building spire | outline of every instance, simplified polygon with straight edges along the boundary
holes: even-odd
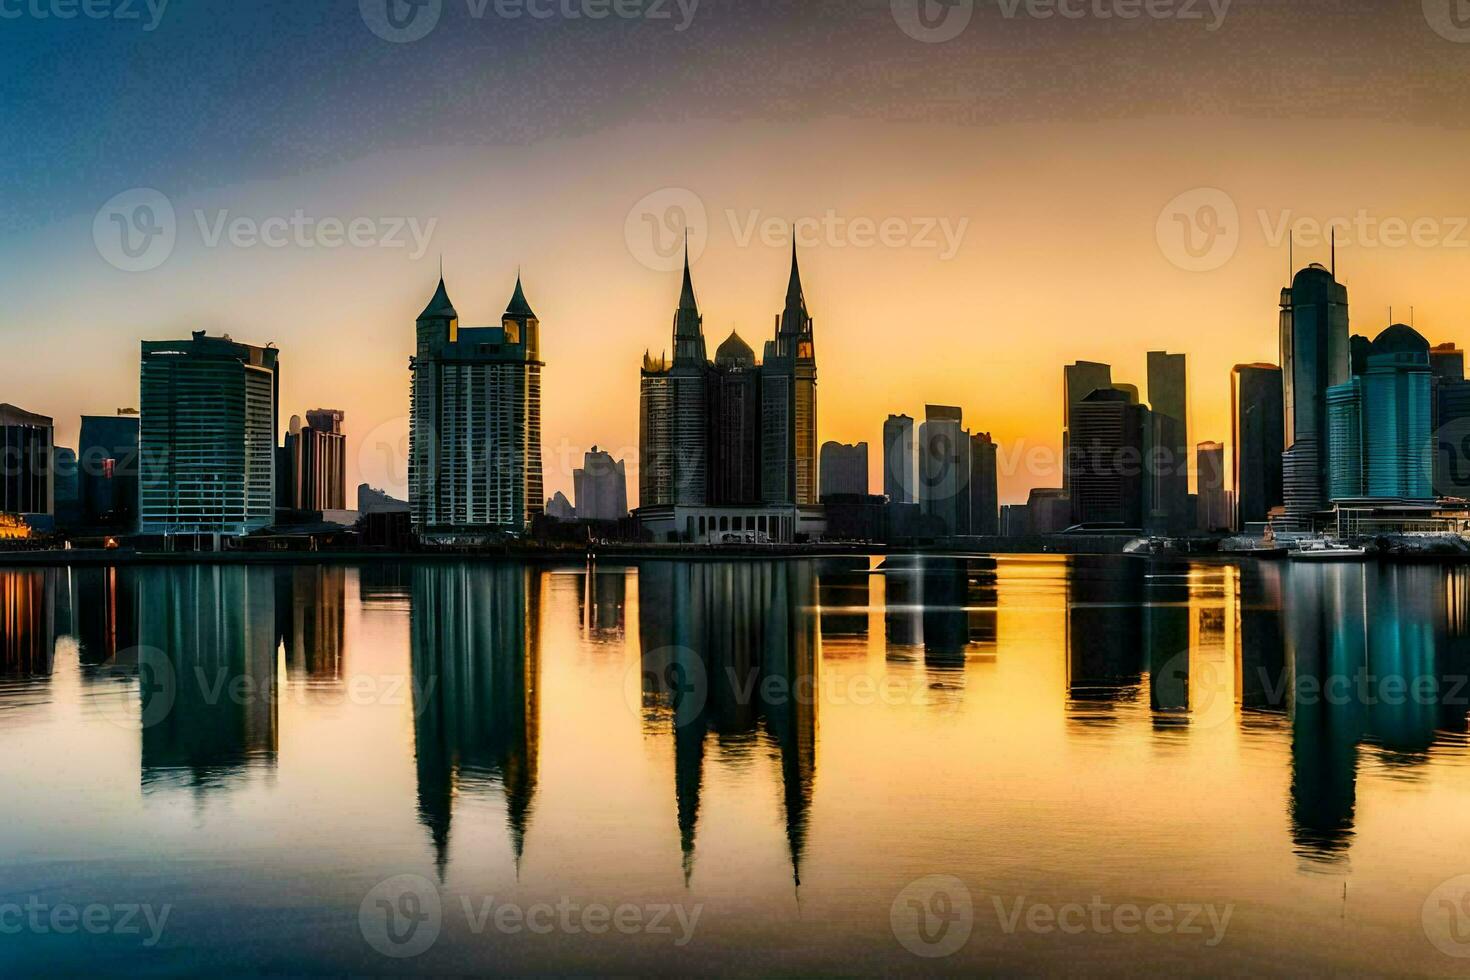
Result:
[[[793,235],[791,270],[786,300],[787,309],[805,309],[804,294],[801,281],[797,252],[797,244]]]
[[[439,319],[457,319],[458,316],[448,296],[441,269],[440,275],[436,291],[424,310],[419,316],[418,320]]]
[[[536,315],[530,306],[524,294],[521,277],[518,271],[514,293],[507,307],[506,315],[513,317],[523,317],[529,319],[536,319]]]
[[[697,314],[698,308],[692,281],[688,241],[688,233],[686,229],[684,249],[684,259],[683,282],[679,307],[679,311],[690,311]]]

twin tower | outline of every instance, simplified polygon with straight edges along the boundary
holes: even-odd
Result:
[[[645,356],[641,376],[640,419],[640,512],[653,508],[791,508],[817,504],[817,373],[812,319],[807,309],[794,245],[784,311],[776,317],[774,339],[766,341],[763,360],[758,364],[753,350],[733,331],[709,360],[686,250],[682,292],[673,323],[673,358]],[[700,536],[697,527],[691,536],[682,526],[677,531],[684,538]]]

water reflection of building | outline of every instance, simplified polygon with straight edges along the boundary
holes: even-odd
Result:
[[[1073,701],[1090,702],[1102,707],[1136,697],[1145,667],[1145,587],[1147,564],[1141,561],[1078,557],[1069,560],[1067,578],[1067,608],[1068,694]]]
[[[889,644],[903,646],[923,646],[926,664],[932,669],[944,670],[963,667],[968,652],[994,652],[998,640],[997,591],[993,560],[930,556],[895,556],[883,561],[885,616]]]
[[[1239,576],[1239,630],[1240,660],[1238,685],[1242,709],[1249,711],[1283,713],[1287,710],[1288,684],[1282,614],[1282,567],[1269,561],[1243,564]]]
[[[307,565],[281,568],[276,571],[276,626],[279,640],[284,646],[287,675],[289,680],[333,683],[342,681],[343,671],[345,586],[346,572],[342,566]]]
[[[359,601],[363,607],[386,611],[408,612],[411,606],[412,594],[412,567],[401,564],[375,564],[363,565],[358,571]]]
[[[142,779],[145,790],[186,787],[201,792],[221,786],[253,769],[275,767],[279,739],[276,676],[275,586],[273,569],[249,566],[204,565],[137,569],[139,661],[138,668],[142,726]]]
[[[49,677],[53,669],[56,634],[55,624],[56,612],[56,572],[49,570],[0,571],[0,674],[15,677]]]
[[[645,721],[653,729],[669,724],[674,737],[676,803],[686,881],[692,873],[707,740],[713,736],[729,754],[742,755],[752,746],[767,745],[779,759],[785,825],[794,882],[799,886],[816,771],[819,640],[815,615],[815,569],[810,562],[693,563],[652,561],[639,567],[639,612]]]
[[[583,630],[596,637],[614,638],[623,635],[625,619],[626,587],[628,571],[626,567],[598,568],[595,563],[590,563],[582,577],[582,586],[578,595],[579,621]]]
[[[865,637],[868,633],[870,573],[871,560],[864,557],[827,559],[819,563],[817,585],[818,601],[821,609],[820,628],[823,639],[843,637]]]
[[[537,786],[540,716],[539,694],[541,573],[515,565],[490,565],[429,565],[413,567],[411,637],[419,816],[430,832],[441,879],[448,863],[454,802],[456,795],[482,795],[498,786],[504,795],[510,843],[519,868]]]
[[[78,641],[79,657],[83,666],[92,667],[117,663],[120,655],[129,660],[135,655],[131,652],[137,645],[137,573],[131,568],[107,567],[80,567],[71,571],[74,597],[73,628]]]

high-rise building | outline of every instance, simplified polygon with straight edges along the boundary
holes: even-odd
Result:
[[[868,444],[864,441],[851,446],[830,441],[822,445],[820,455],[820,495],[823,499],[839,495],[868,495]]]
[[[1187,370],[1185,355],[1154,351],[1147,354],[1148,393],[1150,413],[1145,458],[1146,528],[1155,533],[1176,534],[1186,531],[1193,525],[1195,515],[1187,510],[1188,488]]]
[[[989,433],[979,433],[971,436],[970,451],[969,500],[971,533],[975,535],[994,536],[1000,533],[999,515],[997,446]]]
[[[1430,357],[1432,377],[1431,428],[1434,433],[1433,488],[1437,496],[1470,498],[1470,445],[1470,383],[1465,380],[1464,353],[1451,342],[1431,348]]]
[[[140,530],[146,534],[200,533],[243,534],[272,524],[275,513],[275,440],[279,383],[278,351],[273,347],[258,347],[194,331],[190,340],[142,342],[141,350],[141,392],[139,498]]]
[[[53,469],[54,429],[52,418],[31,413],[9,404],[0,404],[0,462],[0,514],[35,516],[52,516],[55,512]]]
[[[84,526],[95,528],[111,527],[127,531],[135,529],[138,518],[139,469],[139,414],[134,411],[125,411],[113,416],[82,416],[78,456],[80,521]]]
[[[1073,456],[1070,450],[1076,410],[1083,400],[1094,391],[1112,388],[1111,366],[1101,363],[1080,361],[1064,367],[1063,412],[1063,492],[1070,491]]]
[[[581,520],[598,521],[619,521],[628,515],[626,472],[624,463],[594,445],[584,456],[584,466],[573,472],[576,517]]]
[[[957,407],[930,405],[919,431],[918,486],[921,512],[939,535],[967,535],[971,533],[969,481],[971,474],[971,441],[969,433],[964,430],[962,410]]]
[[[1143,496],[1142,463],[1148,412],[1123,390],[1110,388],[1093,391],[1075,409],[1071,448],[1075,462],[1071,489],[1073,522],[1077,524],[1103,525],[1142,528]]]
[[[1436,497],[1432,481],[1435,447],[1430,426],[1432,398],[1431,361],[1428,342],[1408,325],[1394,324],[1378,335],[1367,355],[1364,374],[1329,390],[1329,419],[1334,451],[1330,464],[1332,499],[1336,501],[1365,500],[1393,502],[1425,502]]]
[[[916,502],[914,420],[906,415],[890,415],[885,422],[883,432],[884,454],[884,475],[883,490],[891,504],[911,504]]]
[[[822,533],[818,475],[816,367],[812,320],[808,313],[794,250],[785,311],[777,317],[775,338],[765,344],[764,363],[757,363],[755,352],[734,332],[720,345],[712,362],[707,359],[702,316],[696,301],[687,253],[680,302],[674,318],[674,357],[645,355],[640,383],[639,522],[655,539],[711,542],[809,539]]]
[[[716,351],[714,374],[710,382],[712,434],[710,453],[709,499],[712,504],[735,505],[755,502],[760,500],[760,372],[753,349],[734,330]]]
[[[1197,525],[1200,530],[1209,533],[1229,530],[1231,525],[1229,496],[1225,488],[1224,473],[1225,469],[1223,444],[1215,441],[1208,441],[1197,445]]]
[[[499,327],[462,327],[441,276],[436,292],[416,321],[416,354],[411,361],[412,385],[410,439],[409,492],[414,528],[421,535],[440,537],[492,533],[523,534],[544,508],[541,432],[541,353],[539,320],[527,301],[519,277]]]
[[[767,503],[807,505],[818,503],[817,460],[817,376],[813,322],[808,312],[794,243],[784,311],[776,317],[776,339],[767,342],[762,374],[761,481],[762,500]]]
[[[280,506],[290,510],[315,512],[346,509],[346,438],[342,431],[343,412],[330,409],[308,411],[304,426],[299,415],[291,418],[280,457],[281,462],[278,480],[281,484]]]
[[[1258,363],[1237,365],[1231,375],[1232,467],[1236,505],[1234,529],[1243,531],[1246,524],[1266,522],[1272,508],[1282,506],[1282,456],[1284,449],[1282,392],[1282,372],[1278,366]]]
[[[1283,488],[1287,521],[1296,528],[1310,524],[1312,515],[1324,509],[1330,496],[1329,462],[1333,453],[1327,428],[1327,388],[1347,382],[1351,375],[1348,293],[1329,269],[1315,263],[1297,273],[1290,287],[1281,292],[1280,334],[1284,427]]]

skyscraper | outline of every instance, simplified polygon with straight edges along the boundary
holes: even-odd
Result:
[[[1266,522],[1272,507],[1282,506],[1282,455],[1284,448],[1281,368],[1268,364],[1241,364],[1233,369],[1231,378],[1232,466],[1236,503],[1235,530],[1244,530],[1245,524]]]
[[[820,495],[823,499],[838,495],[866,495],[868,488],[868,445],[865,441],[852,446],[833,442],[822,444],[820,456]]]
[[[971,533],[976,535],[993,536],[1000,534],[999,516],[997,448],[989,433],[978,433],[971,437],[970,459],[969,498]]]
[[[626,474],[624,462],[593,446],[584,456],[584,466],[573,472],[576,517],[582,520],[619,521],[628,515]]]
[[[1142,460],[1148,411],[1135,402],[1125,390],[1109,388],[1093,391],[1075,408],[1071,450],[1075,461],[1071,490],[1073,523],[1141,528],[1143,515]]]
[[[1310,524],[1311,516],[1325,506],[1330,496],[1328,463],[1333,451],[1327,429],[1327,388],[1348,382],[1351,372],[1348,297],[1346,288],[1337,282],[1332,271],[1316,263],[1297,273],[1291,286],[1281,292],[1280,333],[1285,453],[1283,459],[1283,482],[1287,520],[1295,528]]]
[[[1188,512],[1187,370],[1185,355],[1154,351],[1147,354],[1148,392],[1150,412],[1146,456],[1146,528],[1156,533],[1179,534],[1194,524],[1194,515]]]
[[[971,474],[971,442],[969,433],[964,430],[962,410],[956,407],[931,405],[926,407],[926,418],[919,431],[918,486],[921,512],[930,523],[935,533],[943,535],[967,535],[971,533],[969,482]]]
[[[1064,367],[1063,412],[1063,491],[1070,491],[1073,456],[1070,450],[1076,410],[1083,400],[1094,391],[1113,387],[1110,366],[1102,363],[1081,361]]]
[[[1334,450],[1330,464],[1332,500],[1341,501],[1364,499],[1389,502],[1424,502],[1435,498],[1432,478],[1434,447],[1430,426],[1432,396],[1429,345],[1422,336],[1405,324],[1396,324],[1381,332],[1366,355],[1365,373],[1329,390],[1329,421]]]
[[[883,490],[890,503],[901,504],[911,504],[916,502],[914,420],[906,415],[890,415],[884,425],[883,433],[884,449],[884,477]]]
[[[272,523],[275,512],[275,441],[279,376],[278,351],[272,347],[257,347],[194,331],[190,340],[142,342],[139,500],[140,530],[153,534],[188,533],[244,534]]]
[[[346,438],[342,431],[344,413],[330,409],[308,411],[304,426],[299,415],[291,418],[281,455],[283,473],[277,475],[282,488],[279,503],[283,508],[300,511],[346,510],[345,463]]]
[[[814,504],[818,502],[817,464],[817,374],[812,316],[808,312],[794,243],[784,311],[776,319],[776,339],[767,342],[762,372],[761,483],[762,501],[772,504]]]
[[[712,430],[710,449],[710,473],[708,485],[710,503],[726,505],[754,503],[760,501],[760,372],[753,350],[735,331],[716,350],[714,373],[710,381]]]
[[[1198,505],[1197,524],[1199,529],[1208,533],[1229,530],[1231,519],[1228,495],[1224,483],[1224,445],[1215,441],[1209,441],[1197,445],[1197,489]]]
[[[31,413],[9,404],[0,404],[0,476],[0,514],[47,516],[55,514],[53,471],[54,431],[52,418]]]
[[[1470,381],[1465,380],[1464,353],[1451,342],[1432,347],[1430,354],[1432,377],[1431,427],[1435,435],[1435,451],[1433,465],[1433,488],[1438,496],[1470,498],[1470,422]]]
[[[78,454],[80,519],[84,526],[96,528],[109,527],[130,531],[136,527],[138,515],[139,475],[139,414],[129,411],[113,416],[82,416]]]
[[[443,538],[466,534],[524,533],[544,508],[541,438],[541,356],[539,319],[527,302],[519,277],[499,327],[462,327],[441,276],[436,292],[416,322],[417,351],[410,363],[412,378],[409,485],[414,528],[421,535]]]

